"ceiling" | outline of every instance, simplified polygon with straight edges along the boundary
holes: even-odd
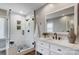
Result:
[[[12,11],[26,15],[31,12],[35,10],[36,9],[37,9],[46,3],[0,3],[0,8],[3,9],[7,10],[12,9]]]

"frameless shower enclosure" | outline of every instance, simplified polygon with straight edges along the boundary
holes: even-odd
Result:
[[[28,48],[33,48],[34,46],[34,18],[28,18],[30,19],[26,19],[25,26],[25,34],[26,44]]]
[[[8,54],[12,54],[10,55],[15,54],[13,55],[18,54],[24,54],[23,51],[26,51],[32,48],[34,48],[34,44],[33,46],[34,40],[34,20],[31,18],[30,18],[27,20],[25,15],[22,15],[12,11],[11,10],[9,15],[10,17],[10,34],[9,47],[8,52],[9,50]]]
[[[27,17],[25,15],[19,14],[10,10],[9,11],[7,10],[0,9],[0,55],[12,55],[21,54],[25,54],[22,52],[26,52],[25,53],[30,49],[34,48],[34,17],[31,17],[27,19],[29,20],[26,19]]]

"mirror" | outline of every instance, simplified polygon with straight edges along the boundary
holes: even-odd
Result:
[[[51,13],[46,16],[46,28],[47,30],[45,31],[50,32],[69,32],[71,28],[74,28],[74,23],[73,25],[74,21],[74,7],[72,7],[59,11]]]

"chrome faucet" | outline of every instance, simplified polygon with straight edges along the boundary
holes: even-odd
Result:
[[[57,33],[54,33],[55,38],[57,41]]]

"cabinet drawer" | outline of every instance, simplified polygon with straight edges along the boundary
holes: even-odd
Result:
[[[75,51],[75,55],[79,55],[79,51]]]
[[[53,51],[59,53],[63,53],[63,49],[60,47],[56,45],[50,45],[50,51]]]
[[[71,49],[64,47],[57,45],[50,45],[50,51],[52,51],[56,52],[60,54],[67,55],[73,55],[74,53],[75,52]]]
[[[49,50],[39,46],[37,46],[36,48],[36,52],[37,51],[44,55],[49,55]]]
[[[36,45],[38,45],[44,48],[49,48],[49,43],[47,43],[42,41],[38,41],[37,40]]]
[[[51,51],[50,54],[51,55],[62,55],[56,52]]]

